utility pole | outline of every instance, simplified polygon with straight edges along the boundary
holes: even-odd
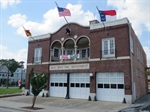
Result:
[[[21,68],[21,85],[22,83],[22,79],[23,71],[24,65],[23,67],[24,62],[22,61],[20,62]]]
[[[10,62],[8,60],[7,70],[8,68],[7,79],[7,89],[9,85],[9,66]]]

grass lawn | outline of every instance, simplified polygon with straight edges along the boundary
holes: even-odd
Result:
[[[22,90],[18,88],[9,87],[8,89],[4,87],[5,88],[0,88],[0,95],[7,94],[22,93]]]

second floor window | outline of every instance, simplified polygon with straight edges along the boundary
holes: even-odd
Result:
[[[115,39],[113,38],[105,38],[107,39],[102,39],[102,57],[114,57],[115,55]]]
[[[54,57],[57,57],[58,58],[60,54],[59,53],[59,49],[55,48],[54,49]]]
[[[42,52],[42,48],[36,48],[34,52],[34,62],[41,62]]]
[[[73,50],[71,49],[67,49],[67,55],[73,55]]]

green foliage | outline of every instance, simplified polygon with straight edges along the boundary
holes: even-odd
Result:
[[[0,95],[5,94],[11,94],[18,93],[22,93],[22,90],[17,88],[0,88]]]
[[[149,75],[150,77],[150,67],[148,68],[147,69],[147,75]]]
[[[24,66],[23,67],[24,62],[23,61],[19,62],[18,62],[14,59],[1,59],[0,61],[0,65],[5,66],[7,66],[11,72],[11,73],[16,72],[14,71],[18,68],[23,68]]]
[[[20,88],[25,87],[25,84],[21,84],[19,88],[22,89]]]
[[[34,69],[32,67],[32,69],[29,75],[30,75],[30,82],[32,86],[32,94],[33,92],[34,96],[37,96],[42,90],[43,89],[47,88],[46,87],[47,76],[46,73],[39,73],[41,74],[34,73]]]

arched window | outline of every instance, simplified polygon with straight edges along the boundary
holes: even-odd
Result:
[[[89,58],[90,54],[90,49],[89,44],[90,46],[89,41],[87,37],[80,37],[82,38],[78,39],[77,44],[77,59],[84,59]]]
[[[51,61],[60,61],[61,49],[61,43],[59,41],[55,41],[57,42],[54,42],[51,48]]]

